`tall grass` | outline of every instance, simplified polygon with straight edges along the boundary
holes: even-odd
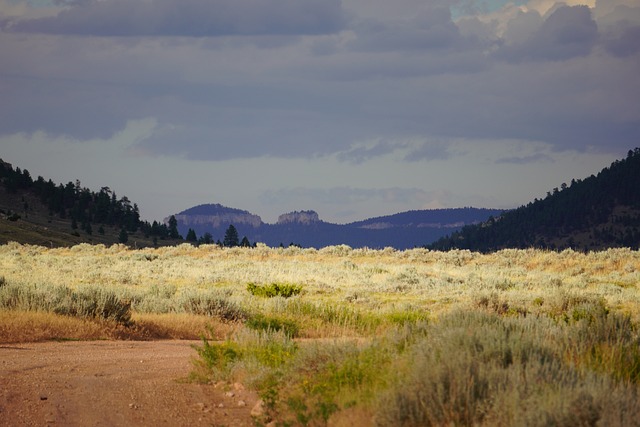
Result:
[[[78,289],[71,289],[67,287],[26,284],[4,284],[0,288],[0,308],[24,311],[49,312],[61,315],[107,320],[126,325],[131,321],[131,301],[120,299],[114,292],[98,287],[85,286]]]
[[[199,351],[202,361],[211,368],[208,372],[213,378],[234,381],[241,379],[257,388],[270,410],[262,421],[277,420],[283,424],[322,425],[344,419],[357,408],[368,424],[383,426],[499,425],[628,426],[640,424],[640,403],[637,355],[639,342],[637,332],[629,327],[628,319],[593,309],[586,318],[561,320],[547,316],[506,316],[478,309],[452,312],[435,322],[414,322],[386,331],[383,335],[363,340],[338,340],[292,344],[285,335],[269,333],[250,336],[242,335],[224,343],[206,343]],[[608,348],[613,357],[603,358],[593,348]]]

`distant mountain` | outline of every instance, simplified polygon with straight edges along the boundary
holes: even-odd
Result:
[[[240,237],[246,236],[250,242],[261,242],[271,246],[295,244],[304,247],[323,247],[331,245],[345,244],[354,247],[382,248],[387,246],[403,249],[424,245],[466,225],[484,221],[491,216],[500,215],[503,210],[467,208],[430,210],[418,210],[364,220],[344,225],[329,223],[321,220],[315,211],[296,211],[280,215],[276,224],[265,224],[259,216],[247,211],[226,207],[216,203],[192,207],[175,215],[180,233],[185,236],[190,228],[200,237],[207,233],[213,236],[213,240],[222,240],[225,232],[229,225],[234,225]]]
[[[492,251],[504,248],[535,248],[593,250],[615,247],[629,247],[637,250],[640,245],[640,147],[628,152],[626,159],[616,161],[596,175],[592,175],[584,180],[574,180],[550,191],[544,199],[534,201],[477,225],[467,226],[429,245],[431,249],[446,250],[456,248],[480,251]]]

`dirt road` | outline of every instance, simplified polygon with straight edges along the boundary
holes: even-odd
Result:
[[[227,387],[190,383],[183,381],[192,369],[191,359],[198,355],[190,345],[198,342],[176,341],[130,342],[125,341],[93,341],[89,342],[56,342],[0,345],[0,426],[199,426],[253,426],[250,411],[258,398],[238,385]]]

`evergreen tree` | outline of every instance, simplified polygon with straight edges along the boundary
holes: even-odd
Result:
[[[249,247],[251,246],[250,242],[246,236],[245,235],[240,243],[240,246],[245,247]]]
[[[195,231],[192,229],[190,227],[186,236],[186,241],[191,242],[197,242],[197,239],[198,241]]]
[[[210,232],[205,232],[203,236],[199,239],[199,243],[204,244],[212,244],[213,242],[213,237]]]
[[[181,239],[182,237],[179,233],[177,227],[177,220],[173,214],[169,219],[168,223],[169,233],[169,237],[173,239]]]
[[[126,244],[128,241],[128,234],[125,228],[122,228],[119,235],[119,242],[123,244]]]
[[[225,247],[234,247],[239,245],[239,242],[238,233],[236,229],[233,225],[230,225],[226,231],[225,234],[223,243]]]

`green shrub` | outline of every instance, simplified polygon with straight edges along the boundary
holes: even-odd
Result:
[[[241,365],[252,374],[257,377],[262,377],[262,382],[267,378],[274,375],[274,371],[282,368],[288,364],[296,354],[298,347],[293,340],[282,333],[250,331],[236,335],[234,340],[228,340],[222,343],[210,343],[206,337],[202,337],[203,347],[194,346],[200,357],[200,364],[209,369],[209,375],[215,379],[230,380],[234,369]],[[260,379],[252,378],[256,382],[260,382]]]
[[[273,283],[269,285],[260,286],[250,282],[247,286],[247,291],[255,296],[270,298],[279,296],[284,298],[288,298],[300,294],[302,290],[302,286],[298,285]]]
[[[239,306],[231,301],[214,294],[198,293],[192,293],[182,296],[181,307],[185,312],[190,314],[203,315],[219,318],[220,320],[232,322],[243,321],[248,317],[246,312]]]
[[[194,346],[194,348],[200,356],[200,363],[210,370],[212,375],[218,379],[227,379],[230,369],[233,363],[242,358],[243,354],[242,350],[238,344],[231,341],[226,341],[222,343],[210,343],[204,336],[202,339],[203,344],[202,347]]]
[[[298,336],[299,330],[298,324],[293,320],[276,317],[269,317],[261,314],[257,314],[247,319],[245,325],[251,329],[259,331],[270,332],[277,332],[282,331],[287,336],[292,338]]]
[[[396,311],[389,313],[384,316],[388,322],[393,324],[402,326],[407,324],[411,324],[421,322],[428,321],[429,315],[427,311],[421,310],[405,310],[401,311]]]

